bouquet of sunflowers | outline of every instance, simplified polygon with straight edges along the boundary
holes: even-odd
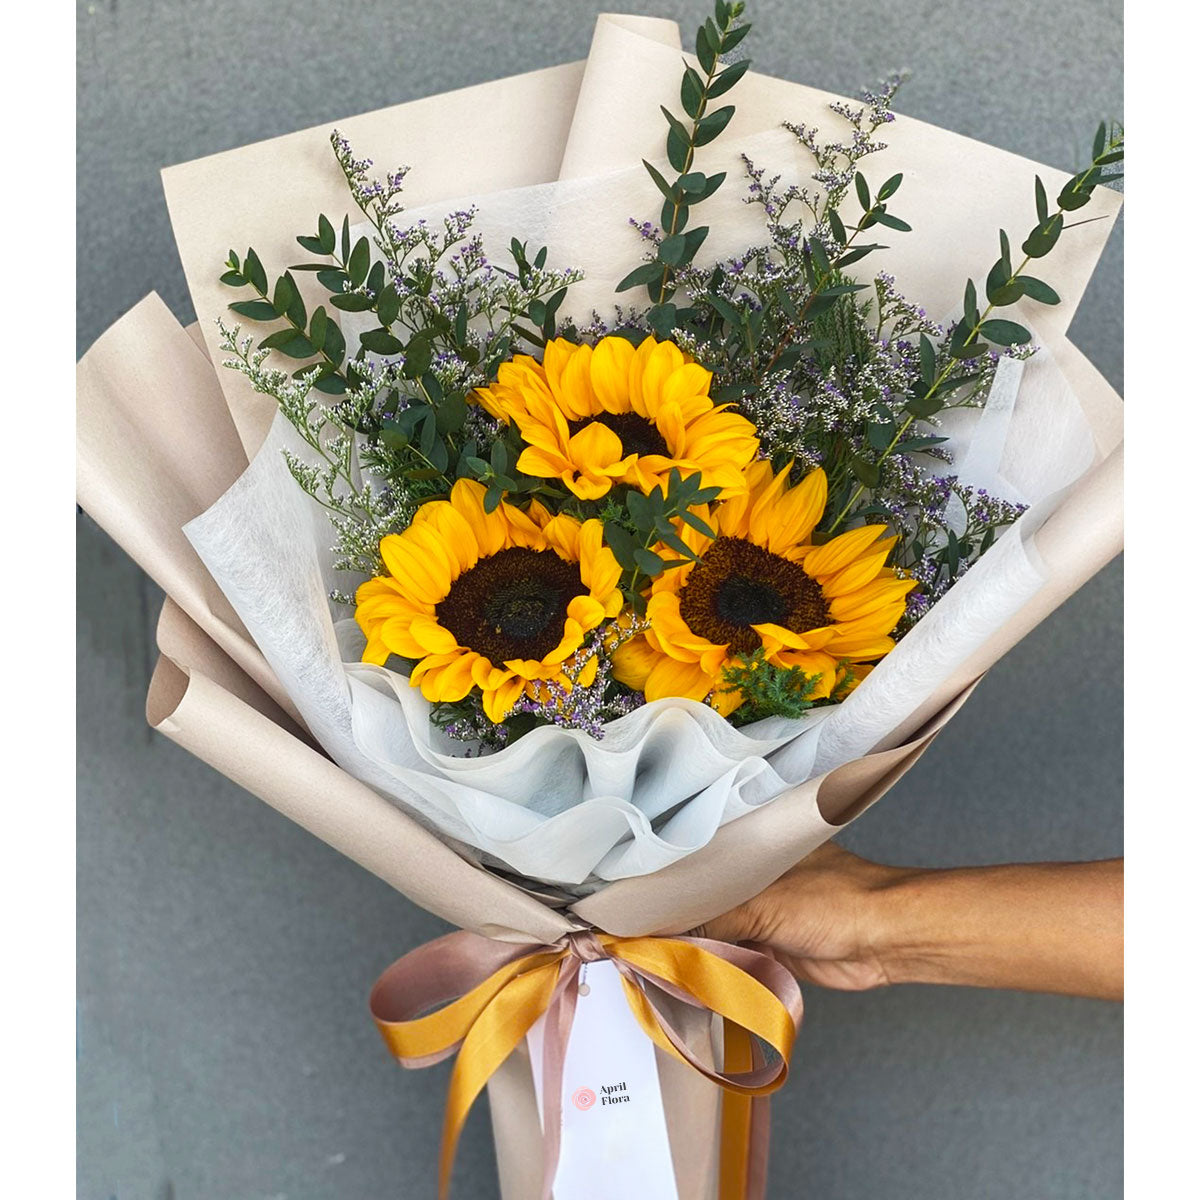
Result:
[[[1103,123],[1075,173],[1053,171],[893,114],[896,78],[852,102],[753,74],[732,54],[748,32],[741,5],[718,0],[680,74],[675,26],[640,18],[601,17],[589,62],[502,81],[171,169],[167,197],[202,328],[193,341],[150,301],[133,310],[81,362],[80,499],[168,591],[149,713],[156,726],[435,912],[491,940],[417,952],[444,984],[450,958],[495,966],[478,1019],[509,982],[552,977],[509,1025],[505,1052],[461,1095],[528,1093],[528,1051],[507,1055],[543,1013],[569,1029],[581,963],[616,960],[637,1019],[656,1045],[680,1195],[707,1195],[714,1171],[710,1133],[671,1123],[672,1111],[699,1112],[696,1087],[758,1096],[783,1081],[735,1031],[759,1032],[785,1060],[800,1003],[773,965],[726,949],[782,1006],[760,1022],[694,983],[696,947],[678,935],[753,894],[856,817],[915,762],[992,661],[1118,550],[1120,403],[1065,335],[1117,209],[1123,133]],[[382,982],[376,1020],[400,1060],[422,1066],[473,1035],[430,1042],[405,995],[433,1002],[404,961]],[[542,1126],[494,1103],[506,1196],[542,1141]],[[348,138],[412,151],[417,165],[375,175]],[[546,1045],[541,1099],[552,1107],[565,1084],[563,1047]],[[717,1073],[710,1012],[726,1016],[724,1074]],[[550,1187],[559,1119],[544,1116]],[[509,942],[543,949],[514,961]],[[450,1151],[465,1109],[448,1119]],[[487,105],[503,119],[470,122]],[[694,1070],[672,1076],[671,1054]]]
[[[657,221],[614,210],[594,178],[581,184],[594,215],[628,240],[620,276],[573,298],[590,276],[569,259],[584,237],[561,212],[580,197],[533,198],[405,211],[406,167],[376,177],[337,129],[328,155],[360,217],[317,215],[316,233],[295,238],[307,257],[271,279],[256,249],[230,253],[220,278],[234,316],[267,327],[253,336],[219,318],[223,360],[278,406],[275,434],[261,454],[292,475],[294,494],[281,503],[239,488],[188,528],[193,542],[313,730],[338,761],[503,869],[573,889],[659,868],[702,846],[721,824],[869,748],[920,701],[930,668],[963,660],[978,640],[979,622],[955,622],[954,608],[1041,582],[1034,562],[1013,548],[976,589],[952,591],[1039,495],[977,462],[988,438],[1062,485],[1073,468],[1012,426],[1026,363],[1047,377],[1057,368],[1007,310],[1056,307],[1060,294],[1030,267],[1052,262],[1068,214],[1108,196],[1124,152],[1119,128],[1100,126],[1086,167],[1049,191],[1039,174],[1027,179],[1028,227],[1016,251],[1007,232],[942,324],[874,263],[907,234],[902,170],[870,183],[864,170],[884,150],[898,78],[852,103],[832,102],[837,137],[790,123],[791,181],[741,152],[740,212],[713,202],[737,187],[724,171],[699,169],[705,152],[729,126],[747,60],[722,61],[747,30],[739,6],[722,2],[702,28],[678,89],[681,114],[666,108],[661,167],[645,159],[642,178],[661,203]],[[253,528],[268,538],[291,508],[332,555],[319,577],[294,578],[295,545],[242,547]],[[329,615],[297,599],[280,625],[279,597],[320,587],[339,634],[324,650],[311,644]],[[906,664],[873,689],[887,705],[847,700],[899,644]],[[546,209],[557,215],[555,245],[532,250],[524,235]],[[937,642],[921,629],[931,610],[939,613]],[[1068,404],[1048,419],[1069,426]]]

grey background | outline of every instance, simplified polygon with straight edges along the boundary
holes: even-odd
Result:
[[[157,590],[85,516],[79,519],[79,1198],[98,1200],[302,1200],[432,1196],[445,1068],[405,1074],[387,1059],[364,1011],[367,988],[384,965],[445,927],[379,882],[147,729],[141,708],[152,664]],[[364,0],[351,5],[305,0],[100,0],[78,6],[78,342],[80,351],[149,289],[159,291],[183,321],[193,319],[156,175],[160,166],[422,95],[585,56],[596,0],[446,0],[426,8]],[[1104,1199],[1120,1195],[1120,1008],[1091,1001],[912,986],[863,996],[807,990],[808,1014],[791,1081],[775,1103],[770,1195],[814,1200]],[[843,836],[848,847],[886,861],[936,865],[1120,854],[1121,574],[1117,564],[1105,570],[995,668],[949,732],[884,801]],[[845,93],[895,67],[913,68],[900,110],[1064,168],[1077,166],[1098,118],[1122,113],[1120,4],[1064,0],[1055,5],[898,0],[871,7],[764,0],[752,5],[762,34],[746,43],[760,70]],[[1117,388],[1122,384],[1121,231],[1118,227],[1071,331]],[[497,1196],[488,1123],[480,1105],[458,1155],[456,1196]],[[689,31],[706,10],[700,2],[624,6],[679,19]]]

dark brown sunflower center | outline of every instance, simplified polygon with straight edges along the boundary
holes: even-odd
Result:
[[[557,647],[563,636],[564,623],[570,599],[587,592],[581,581],[578,565],[564,561],[554,551],[512,547],[480,560],[474,567],[457,577],[445,599],[436,606],[437,621],[453,634],[460,645],[480,653],[497,665],[512,659],[542,659]]]
[[[670,457],[670,450],[656,425],[635,413],[611,413],[603,412],[594,416],[567,423],[572,436],[593,422],[603,425],[615,433],[620,440],[624,455],[635,454],[640,457],[654,455]]]
[[[719,538],[712,544],[692,570],[680,593],[680,614],[693,632],[717,644],[729,644],[731,652],[749,654],[762,643],[752,626],[766,623],[777,624],[798,633],[826,625],[831,619],[819,584],[804,572],[802,567],[741,538]]]

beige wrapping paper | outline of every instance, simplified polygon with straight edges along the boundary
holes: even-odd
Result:
[[[880,797],[922,754],[993,662],[1119,551],[1121,543],[1121,402],[1092,366],[1063,336],[1082,284],[1039,326],[1055,337],[1055,357],[1078,396],[1096,445],[1098,463],[1049,518],[1034,540],[1049,580],[1036,597],[877,751],[801,786],[722,828],[704,849],[654,875],[614,882],[564,912],[476,865],[335,765],[309,741],[293,707],[180,531],[238,477],[264,435],[273,411],[237,374],[218,370],[153,295],[131,310],[80,361],[78,375],[79,501],[169,595],[157,631],[161,657],[148,694],[148,720],[157,729],[427,909],[462,927],[505,940],[549,942],[583,921],[620,935],[685,931],[753,895]],[[380,164],[413,163],[408,192],[412,205],[627,166],[643,153],[657,158],[662,136],[658,102],[673,103],[678,73],[678,31],[671,22],[603,17],[589,61],[493,82],[347,120],[339,126]],[[209,356],[219,360],[214,319],[230,299],[216,280],[227,249],[253,243],[267,263],[291,262],[293,236],[322,212],[341,214],[349,204],[321,127],[169,169],[163,176],[179,247]],[[712,1195],[719,1098],[716,1087],[660,1055],[669,1129],[683,1197]],[[527,1056],[511,1057],[489,1087],[504,1200],[535,1197],[540,1162],[540,1132]],[[937,145],[947,171],[973,173],[1009,203],[1007,189],[1028,189],[1032,164],[933,127],[903,121],[877,168],[882,172],[917,142]],[[749,74],[741,85],[728,142],[823,106],[829,97],[798,86]],[[952,234],[977,264],[990,262],[995,229],[976,214]],[[1107,235],[1108,221],[1084,227],[1065,254],[1078,256],[1074,273],[1085,281]],[[940,182],[936,171],[905,190],[912,213],[931,203]],[[708,1041],[707,1023],[693,1019],[687,1029],[698,1045]],[[1101,197],[1098,211],[1114,213],[1120,198]],[[901,280],[916,295],[917,262]],[[262,178],[287,179],[288,187],[261,188]],[[933,312],[940,298],[921,296]]]

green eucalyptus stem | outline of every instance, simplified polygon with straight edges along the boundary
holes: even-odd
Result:
[[[692,126],[688,133],[686,154],[680,174],[685,175],[690,172],[696,149],[696,137],[707,108],[713,83],[718,76],[720,66],[719,55],[724,52],[724,45],[736,19],[731,10],[727,20],[720,29],[721,45],[704,77],[697,110],[692,120]],[[674,236],[678,231],[680,215],[685,208],[683,198],[671,199],[671,219],[668,228],[663,229],[667,237]],[[658,284],[656,302],[662,302],[668,298],[667,288],[672,270],[672,264],[664,264],[661,279]]]
[[[312,344],[304,325],[297,323],[288,312],[280,312],[271,300],[268,294],[259,290],[258,286],[251,280],[251,285],[257,293],[261,299],[272,305],[280,319],[286,320],[293,330]],[[319,348],[314,347],[316,354],[331,370],[325,374],[335,376],[349,385],[348,378],[338,369],[338,365],[329,355],[323,347]]]
[[[1123,150],[1123,136],[1114,131],[1093,148],[1092,160],[1087,168],[1073,177],[1060,194],[1058,209],[1043,218],[1025,243],[1026,253],[1018,266],[994,290],[995,294],[1004,295],[1023,274],[1030,262],[1043,254],[1029,248],[1039,231],[1061,226],[1063,215],[1086,203],[1093,188],[1104,181],[1100,168]],[[1010,300],[990,299],[988,305],[972,324],[961,342],[961,348],[978,347],[981,331],[993,312],[1014,302]],[[952,356],[918,400],[918,405],[934,399],[963,359]],[[910,412],[875,462],[875,466],[882,464],[896,449],[920,414]],[[826,531],[832,534],[853,510],[866,489],[866,484],[860,482]],[[1076,222],[1071,228],[1088,222]]]
[[[724,171],[710,176],[693,169],[696,150],[716,139],[728,124],[735,111],[731,104],[709,111],[709,102],[731,90],[750,67],[749,59],[722,66],[720,57],[734,49],[752,28],[749,24],[737,24],[745,8],[741,1],[715,0],[715,12],[696,32],[696,56],[704,76],[687,64],[680,87],[680,100],[691,127],[664,106],[660,108],[668,124],[666,159],[679,176],[672,183],[646,159],[642,162],[664,199],[659,226],[663,235],[657,243],[653,259],[639,265],[616,285],[617,292],[645,285],[652,304],[646,319],[653,330],[665,338],[675,326],[677,313],[671,299],[675,292],[671,277],[692,262],[709,231],[707,225],[686,228],[690,209],[713,195],[727,177]]]

